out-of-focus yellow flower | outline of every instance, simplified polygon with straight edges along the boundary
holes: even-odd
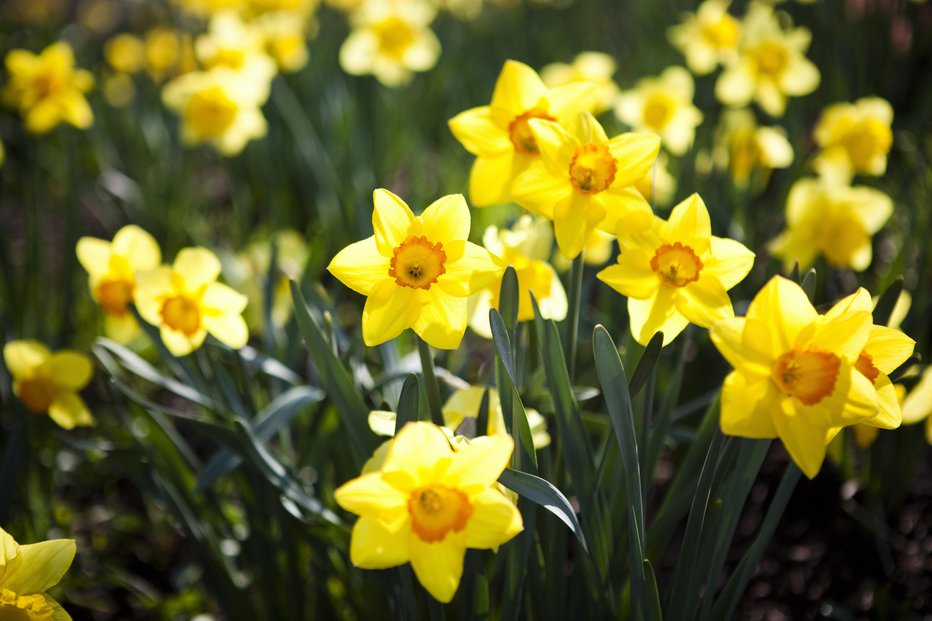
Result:
[[[126,74],[134,74],[143,69],[145,65],[145,45],[142,39],[134,35],[126,33],[121,33],[109,39],[104,48],[104,57],[108,65],[115,71]]]
[[[257,18],[254,23],[260,34],[266,52],[276,63],[279,69],[285,72],[294,72],[300,70],[308,63],[308,47],[307,43],[308,31],[306,20],[298,19],[295,13],[283,11],[266,13]]]
[[[635,188],[641,193],[643,197],[655,207],[665,208],[669,206],[676,190],[676,180],[669,170],[669,159],[667,154],[660,152],[649,173],[635,184]]]
[[[161,251],[155,239],[137,225],[126,225],[118,231],[111,242],[91,237],[83,237],[77,242],[76,253],[79,261],[89,275],[88,283],[92,296],[105,312],[105,331],[108,337],[122,343],[127,342],[137,334],[138,325],[128,306],[133,302],[137,272],[158,268],[161,262]]]
[[[113,74],[104,76],[101,88],[105,98],[109,104],[115,107],[124,107],[128,105],[135,99],[136,93],[136,86],[131,76],[121,73],[115,73]]]
[[[587,237],[583,250],[584,264],[599,267],[604,265],[613,255],[615,236],[595,228]],[[567,259],[558,249],[551,255],[551,263],[558,272],[565,272],[571,268],[573,262]]]
[[[823,255],[831,266],[862,271],[869,267],[872,257],[871,237],[880,230],[892,213],[893,203],[886,194],[871,188],[840,185],[817,179],[803,179],[794,184],[789,193],[786,211],[787,229],[768,244],[772,254],[782,259],[787,270],[798,260],[801,270],[810,267],[819,255]]]
[[[162,95],[165,105],[179,114],[182,120],[181,139],[185,145],[194,145],[206,142],[218,150],[221,154],[229,156],[239,153],[249,141],[263,137],[267,130],[266,121],[260,109],[268,94],[268,88],[256,84],[249,76],[226,68],[221,67],[205,72],[189,73],[176,78],[164,87]]]
[[[64,429],[93,425],[94,419],[78,392],[87,385],[93,375],[93,366],[88,356],[72,350],[61,350],[53,353],[40,342],[32,340],[15,340],[7,342],[3,350],[4,362],[13,379],[13,392],[28,409],[37,414],[47,413],[54,422]],[[4,587],[3,573],[0,569],[0,587]]]
[[[754,254],[737,241],[712,235],[709,214],[699,194],[694,194],[673,208],[667,221],[654,216],[651,228],[647,232],[619,237],[621,252],[617,263],[602,270],[596,277],[627,297],[632,336],[639,344],[646,345],[655,333],[664,332],[663,345],[668,345],[690,322],[708,329],[719,320],[731,318],[735,315],[727,291],[743,280],[753,266]]]
[[[455,453],[441,428],[420,421],[406,425],[393,440],[380,470],[367,473],[342,485],[334,493],[337,504],[360,517],[352,529],[350,556],[353,565],[366,569],[382,569],[410,563],[419,582],[436,599],[445,603],[451,601],[459,585],[466,548],[496,549],[523,530],[521,515],[515,506],[496,486],[497,479],[506,466],[513,450],[513,440],[507,435],[490,436],[474,441]]]
[[[442,197],[427,207],[420,216],[415,216],[405,202],[388,190],[378,189],[373,194],[373,236],[347,246],[334,257],[327,269],[348,287],[367,297],[362,318],[363,339],[367,346],[374,346],[394,338],[410,326],[427,344],[442,349],[454,349],[459,346],[467,326],[467,297],[487,286],[501,271],[484,248],[467,241],[470,227],[470,214],[464,198],[459,194]]]
[[[540,152],[529,123],[531,119],[555,120],[566,128],[575,122],[580,112],[590,109],[596,96],[596,87],[590,82],[574,83],[552,89],[547,88],[533,69],[519,61],[507,60],[504,65],[496,83],[490,105],[473,108],[460,113],[449,121],[450,130],[466,150],[477,156],[470,173],[470,198],[477,208],[511,201],[513,181],[534,161],[538,160]]]
[[[811,31],[802,27],[783,30],[772,7],[755,1],[749,8],[744,20],[738,57],[727,65],[716,83],[716,95],[721,102],[734,107],[744,107],[754,99],[768,115],[778,118],[784,114],[788,96],[801,96],[814,92],[820,81],[819,69],[804,56],[811,41]]]
[[[182,10],[203,17],[210,17],[219,13],[232,10],[241,10],[245,8],[249,0],[173,0]]]
[[[689,69],[697,75],[705,75],[711,73],[719,63],[727,63],[735,57],[741,33],[741,23],[727,12],[731,0],[705,0],[699,7],[696,13],[685,13],[682,22],[668,30],[668,38],[673,45],[684,54]]]
[[[694,85],[692,75],[682,67],[672,66],[665,69],[657,78],[646,78],[639,80],[634,88],[622,93],[615,108],[615,114],[620,120],[636,130],[656,133],[660,136],[664,146],[674,155],[683,155],[692,145],[696,126],[702,122],[703,116],[699,109],[693,105]]]
[[[43,26],[57,25],[64,20],[71,7],[71,0],[10,0],[5,2],[3,8],[5,12],[4,24],[8,18],[10,21]]]
[[[595,85],[597,89],[590,110],[593,114],[598,114],[611,108],[619,92],[619,88],[612,78],[616,69],[616,64],[613,58],[607,54],[599,52],[582,52],[576,56],[571,64],[553,63],[546,66],[540,71],[540,76],[546,86],[552,89],[569,84],[580,82],[589,82]]]
[[[616,234],[646,229],[651,224],[651,209],[643,197],[633,185],[648,174],[659,151],[660,141],[657,136],[645,133],[624,133],[609,139],[601,126],[589,112],[580,115],[571,134],[555,121],[532,118],[529,124],[541,157],[530,164],[525,172],[516,179],[512,190],[515,202],[533,212],[553,220],[558,248],[568,258],[575,258],[582,250],[590,232],[597,227]]]
[[[57,585],[73,561],[76,551],[75,540],[67,539],[48,540],[34,544],[19,545],[4,529],[0,527],[0,618],[12,621],[70,621],[71,617],[46,591]]]
[[[427,71],[435,65],[440,53],[440,43],[429,27],[436,13],[435,8],[423,0],[367,0],[349,17],[354,29],[341,47],[339,56],[341,67],[348,73],[354,75],[374,75],[384,86],[395,87],[409,83],[413,73]]]
[[[717,133],[716,145],[713,152],[714,163],[719,169],[730,170],[736,186],[746,187],[754,171],[760,171],[762,184],[766,182],[772,169],[788,167],[792,162],[794,154],[783,127],[770,127],[758,126],[752,111],[748,109],[724,110]]]
[[[525,215],[520,218],[511,229],[500,230],[493,226],[488,227],[483,236],[483,244],[503,272],[509,266],[514,268],[517,276],[519,300],[518,321],[528,321],[534,318],[534,310],[531,300],[531,293],[537,301],[543,317],[559,321],[565,318],[567,311],[567,298],[561,282],[555,270],[547,261],[553,246],[553,236],[549,221]],[[486,288],[469,298],[469,326],[478,334],[486,338],[492,338],[488,312],[492,308],[499,309],[499,298],[502,278],[498,278]]]
[[[248,328],[241,314],[247,304],[247,298],[231,288],[216,281],[222,267],[216,256],[206,248],[185,248],[179,252],[172,266],[167,265],[136,274],[135,304],[140,316],[146,321],[160,328],[161,338],[170,353],[176,356],[183,356],[200,347],[208,333],[221,342],[234,349],[242,348],[248,342]]]
[[[275,61],[264,51],[262,35],[259,29],[242,21],[238,14],[231,12],[222,12],[213,16],[210,21],[208,32],[195,40],[195,50],[198,59],[206,70],[225,68],[241,74],[250,84],[256,94],[251,98],[263,103],[267,100],[271,83],[277,71]]]
[[[121,5],[110,0],[83,0],[77,4],[76,20],[82,27],[95,35],[100,36],[112,32],[119,22],[121,15]]]
[[[842,427],[873,419],[878,413],[878,395],[870,380],[856,369],[855,365],[870,335],[872,323],[871,312],[851,311],[820,316],[797,283],[775,275],[751,301],[746,316],[717,322],[711,329],[712,342],[735,369],[726,378],[722,389],[720,424],[724,434],[755,438],[780,438],[793,459],[807,477],[812,478],[819,472],[828,444]]]
[[[923,373],[919,382],[908,394],[902,402],[902,416],[903,424],[910,425],[926,420],[925,431],[927,442],[932,445],[932,366],[927,366]]]
[[[912,298],[908,290],[902,289],[899,294],[890,313],[886,326],[890,328],[899,329],[902,322],[906,318],[911,306]],[[879,300],[879,296],[875,296],[872,301],[875,307]]]
[[[887,157],[893,142],[891,126],[893,119],[893,109],[886,100],[875,97],[861,99],[852,104],[844,103],[831,105],[824,110],[814,131],[815,140],[822,150],[812,164],[820,174],[846,183],[856,174],[875,176],[883,175],[886,169]]]
[[[147,32],[144,42],[144,54],[146,68],[152,78],[156,83],[160,83],[171,74],[180,61],[182,52],[182,41],[176,32],[170,28],[158,27]]]
[[[85,129],[93,123],[93,113],[84,95],[93,85],[93,76],[87,71],[75,68],[73,51],[66,42],[61,41],[51,45],[38,54],[19,49],[9,51],[5,58],[9,81],[3,90],[3,99],[6,104],[18,109],[24,120],[27,131],[38,134],[46,133],[62,122],[66,122],[80,129]]]
[[[325,4],[345,13],[349,14],[361,7],[366,0],[323,0]]]
[[[251,12],[260,14],[272,13],[291,14],[294,19],[307,19],[313,15],[320,3],[320,0],[245,0]]]
[[[448,11],[455,17],[460,20],[469,21],[473,20],[479,16],[483,7],[483,0],[431,0],[439,9]]]

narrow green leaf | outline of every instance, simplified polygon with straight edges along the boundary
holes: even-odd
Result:
[[[648,605],[646,618],[650,621],[661,621],[663,618],[658,587],[655,574],[649,559],[644,559],[644,573],[646,577],[647,601]]]
[[[395,432],[397,433],[407,422],[416,422],[419,418],[420,404],[420,387],[417,375],[412,373],[407,376],[403,385],[396,412]]]
[[[810,268],[803,277],[800,283],[801,287],[806,294],[810,301],[814,301],[815,292],[817,283],[817,274],[815,268]]]
[[[629,384],[630,399],[634,399],[638,394],[652,374],[661,353],[663,341],[663,336],[662,332],[658,332],[649,341],[636,367],[633,375]]]
[[[489,318],[493,342],[499,357],[500,358],[512,384],[515,384],[515,371],[513,355],[511,344],[511,337],[503,319],[503,318],[495,308],[489,310]]]
[[[877,325],[887,325],[897,301],[903,289],[904,283],[902,276],[895,279],[891,284],[880,296],[873,312],[873,322]]]
[[[528,473],[506,468],[498,479],[501,484],[545,509],[562,521],[577,538],[584,549],[588,550],[585,536],[572,506],[565,496],[554,486],[546,480]]]
[[[498,310],[509,332],[513,335],[518,322],[517,318],[519,309],[519,289],[517,277],[515,269],[509,265],[506,269],[501,282]]]

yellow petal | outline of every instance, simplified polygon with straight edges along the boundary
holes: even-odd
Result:
[[[118,343],[123,344],[129,343],[139,332],[139,327],[135,317],[129,312],[118,315],[105,314],[104,319],[104,331],[107,337]]]
[[[470,499],[473,509],[473,513],[470,517],[465,530],[467,547],[479,549],[494,549],[511,539],[523,530],[522,516],[514,504],[499,491],[494,488],[488,488]]]
[[[374,286],[364,306],[362,319],[363,337],[366,345],[372,347],[397,337],[402,332],[416,323],[421,311],[421,305],[416,290],[397,285],[394,280],[387,279]]]
[[[68,539],[57,539],[33,544],[19,545],[17,556],[8,564],[4,573],[3,588],[21,594],[41,593],[56,585],[72,563],[76,550],[75,541]]]
[[[51,403],[49,407],[48,413],[51,419],[64,429],[69,430],[77,426],[92,426],[95,422],[90,412],[81,398],[76,394],[72,392],[65,392],[57,396]]]
[[[136,277],[136,287],[134,293],[134,303],[139,313],[145,321],[153,325],[160,325],[162,321],[161,312],[164,296],[170,295],[175,291],[172,279],[172,269],[166,266],[162,266],[155,269],[141,272]]]
[[[3,350],[4,362],[11,375],[15,378],[25,375],[48,360],[52,353],[41,343],[34,340],[14,340],[5,344]]]
[[[409,540],[411,536],[410,521],[406,519],[401,519],[391,528],[379,520],[371,517],[361,517],[354,526],[352,532],[350,550],[350,558],[353,565],[365,569],[384,569],[397,566],[409,562],[410,558],[409,549]]]
[[[494,484],[511,459],[514,443],[510,435],[498,435],[486,436],[480,440],[472,443],[455,454],[451,465],[447,472],[448,480],[451,485],[471,495]]]
[[[774,416],[774,424],[781,440],[793,460],[806,476],[811,479],[818,474],[825,457],[827,446],[827,428],[811,424],[803,414],[797,414],[792,408],[793,399],[787,398],[782,401],[783,406],[779,414]]]
[[[912,424],[920,421],[926,418],[931,418],[932,410],[932,366],[927,366],[919,382],[905,398],[902,405],[902,416],[904,424]]]
[[[562,124],[567,125],[583,111],[595,112],[594,107],[598,99],[598,87],[593,82],[577,82],[554,88],[550,92],[550,113]]]
[[[47,363],[57,385],[73,391],[80,390],[90,381],[93,373],[93,365],[88,357],[78,352],[69,350],[61,350],[52,354]]]
[[[468,238],[471,222],[469,210],[465,198],[460,194],[454,194],[440,198],[427,207],[421,215],[423,234],[433,243],[441,242],[446,246],[449,242],[464,241]]]
[[[575,149],[580,145],[580,141],[572,134],[555,122],[541,119],[531,119],[528,124],[534,135],[540,154],[540,160],[550,174],[563,179],[567,178]]]
[[[462,144],[466,150],[475,155],[495,155],[512,151],[513,147],[507,132],[492,120],[489,106],[483,106],[464,111],[449,120],[449,126],[456,139]]]
[[[381,472],[377,471],[362,475],[345,483],[334,491],[334,498],[339,506],[345,510],[355,514],[380,520],[387,523],[393,523],[407,513],[407,495],[383,480]]]
[[[690,322],[677,310],[673,300],[673,292],[671,287],[661,286],[654,297],[643,300],[628,298],[628,311],[630,319],[631,334],[639,344],[646,346],[650,339],[658,332],[664,332],[663,345],[668,345]]]
[[[624,238],[634,234],[644,233],[650,228],[654,218],[649,204],[641,194],[633,187],[618,188],[614,185],[608,190],[598,195],[598,200],[604,207],[606,212],[604,218],[596,224],[600,230]]]
[[[607,267],[597,274],[597,278],[625,296],[640,299],[646,299],[654,295],[661,284],[656,274],[650,267],[651,255],[638,247],[622,251],[618,259],[618,264]]]
[[[710,330],[710,336],[713,343],[725,359],[734,367],[743,371],[766,377],[770,373],[773,362],[768,343],[763,347],[750,338],[745,329],[747,321],[744,317],[738,317],[716,322]]]
[[[847,312],[839,317],[824,317],[816,323],[809,329],[802,332],[799,337],[800,344],[807,343],[812,343],[824,351],[828,351],[852,361],[856,360],[866,344],[872,325],[871,313],[865,311]]]
[[[601,125],[589,111],[584,111],[576,117],[574,125],[574,133],[581,144],[602,144],[607,142],[608,138],[604,130]]]
[[[741,243],[731,239],[712,236],[710,243],[710,252],[707,258],[703,258],[703,272],[713,275],[722,283],[726,290],[730,290],[745,278],[752,268],[756,255]]]
[[[867,343],[863,349],[871,356],[873,365],[886,374],[892,373],[912,355],[915,345],[915,341],[898,330],[882,326],[875,325],[871,327]]]
[[[555,176],[546,168],[542,161],[537,161],[532,163],[515,181],[513,188],[513,198],[515,202],[532,212],[550,219],[554,219],[554,205],[570,198],[573,193],[572,186],[568,179]]]
[[[662,234],[672,241],[677,241],[692,248],[695,253],[700,256],[709,248],[711,233],[711,225],[707,208],[699,195],[694,193],[672,209],[666,225],[662,227]]]
[[[10,564],[18,553],[19,545],[12,536],[0,526],[0,580],[2,580],[6,567]]]
[[[152,236],[140,227],[133,225],[127,225],[120,229],[113,238],[112,251],[117,254],[126,258],[133,269],[138,270],[152,269],[158,267],[161,262],[161,252],[158,244]]]
[[[720,424],[723,434],[759,439],[773,438],[778,435],[774,422],[774,416],[779,413],[780,393],[769,377],[765,375],[747,374],[740,371],[733,371],[726,378],[722,386]]]
[[[49,621],[72,621],[72,617],[60,606],[60,604],[47,594],[42,594],[47,604],[52,610],[53,614]]]
[[[773,276],[751,301],[746,317],[750,320],[755,320],[754,326],[760,326],[765,330],[765,334],[755,336],[763,336],[770,345],[770,351],[774,353],[774,358],[792,348],[802,330],[814,322],[819,317],[802,288],[794,282],[779,276]]]
[[[554,230],[556,239],[560,252],[568,259],[572,259],[579,255],[585,245],[588,235],[594,227],[589,221],[589,216],[588,212],[590,208],[588,198],[574,193],[562,200],[554,206]]]
[[[715,93],[718,100],[732,107],[742,107],[750,103],[754,93],[755,81],[746,64],[739,61],[724,70],[717,80],[715,87]]]
[[[202,328],[193,335],[189,336],[184,333],[175,330],[163,324],[160,329],[160,336],[168,351],[174,356],[179,357],[187,355],[199,347],[203,342],[207,334],[206,329]]]
[[[482,207],[506,203],[511,200],[511,187],[517,168],[518,156],[511,152],[505,152],[501,154],[477,157],[471,169],[470,176],[470,198],[475,207]]]
[[[466,297],[487,287],[500,278],[504,269],[494,262],[492,257],[486,249],[470,242],[457,242],[453,247],[460,245],[463,247],[460,257],[454,261],[448,261],[445,266],[446,272],[439,277],[436,285],[449,294],[460,297]]]
[[[430,345],[439,349],[456,349],[461,342],[466,329],[467,319],[467,297],[451,295],[439,287],[432,287],[423,296],[428,300],[422,307],[417,320],[412,327],[415,332]]]
[[[466,547],[464,534],[451,532],[441,541],[434,543],[428,543],[415,536],[410,537],[410,547],[411,565],[419,582],[432,597],[443,603],[449,603],[455,594],[461,578]]]
[[[201,299],[201,304],[206,314],[239,314],[245,309],[248,302],[247,297],[228,286],[217,282],[212,282],[207,286]]]
[[[382,410],[374,410],[369,412],[368,420],[368,424],[371,430],[377,435],[390,437],[394,437],[397,416],[394,412]]]
[[[373,227],[375,239],[379,252],[384,256],[388,257],[392,255],[393,249],[400,245],[408,237],[410,229],[415,222],[415,217],[406,203],[400,198],[386,189],[376,189],[373,194]]]
[[[874,386],[877,392],[878,408],[878,413],[874,416],[864,421],[864,424],[885,429],[893,429],[897,428],[902,424],[903,420],[901,407],[894,386],[886,375],[881,374],[874,380]]]
[[[216,339],[222,343],[233,349],[239,349],[243,347],[247,344],[249,336],[248,328],[246,322],[240,314],[232,313],[226,313],[221,315],[205,315],[202,320],[204,329]]]
[[[723,285],[713,276],[702,274],[699,280],[688,284],[678,290],[674,300],[677,310],[692,323],[710,329],[716,322],[733,317],[734,313],[729,296]]]
[[[183,248],[178,254],[173,264],[172,270],[180,276],[187,290],[192,293],[216,280],[220,273],[221,267],[219,260],[210,250],[202,247]]]
[[[76,254],[78,259],[82,266],[92,278],[98,278],[106,275],[109,271],[111,248],[111,244],[101,239],[90,237],[83,237],[78,240],[76,247]]]
[[[548,90],[534,70],[526,64],[512,60],[507,60],[504,64],[493,91],[491,107],[504,109],[517,115],[537,106],[541,100],[547,101]]]
[[[452,462],[453,451],[446,436],[436,425],[424,422],[413,422],[406,425],[397,433],[381,471],[383,479],[397,489],[409,492],[426,483],[434,482],[436,473],[444,473]]]
[[[632,132],[619,135],[610,140],[608,144],[609,151],[616,160],[618,168],[611,187],[622,187],[631,186],[648,175],[659,153],[660,143],[659,137],[653,134]]]
[[[374,235],[363,240],[353,243],[339,251],[326,269],[346,286],[363,295],[369,295],[374,287],[380,282],[389,278],[390,259],[379,252]]]

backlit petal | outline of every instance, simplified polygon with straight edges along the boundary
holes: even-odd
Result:
[[[873,365],[886,374],[892,373],[912,355],[915,347],[915,341],[898,330],[883,326],[873,325],[870,331],[867,343],[863,349],[871,356]]]
[[[326,269],[345,285],[360,294],[368,296],[377,284],[389,278],[390,259],[379,252],[374,235],[363,240],[353,243],[339,251]]]
[[[734,370],[726,378],[722,386],[720,424],[723,434],[759,439],[772,438],[778,436],[774,421],[774,413],[779,411],[779,403],[782,396],[768,376],[749,374]]]
[[[397,432],[381,471],[383,479],[396,488],[409,492],[418,487],[438,480],[447,470],[452,463],[453,451],[446,436],[437,426],[424,422],[413,422],[406,425]]]
[[[708,250],[711,234],[711,225],[708,211],[700,196],[695,193],[673,208],[667,222],[662,228],[662,234],[670,241],[678,241],[684,245],[689,246],[699,257]]]
[[[477,157],[471,168],[470,177],[470,200],[477,207],[508,203],[511,199],[511,187],[514,177],[519,169],[516,165],[519,160],[518,156],[511,151],[494,155]]]
[[[466,150],[475,155],[494,155],[512,151],[513,147],[506,131],[493,121],[488,105],[464,111],[449,120],[449,126],[456,139],[460,141]]]
[[[48,414],[53,421],[64,429],[71,429],[77,426],[90,426],[94,424],[94,420],[84,401],[75,393],[71,392],[66,392],[55,397],[49,406]]]
[[[161,252],[158,244],[150,234],[140,227],[135,225],[127,225],[120,229],[113,238],[112,249],[115,254],[125,257],[134,270],[152,269],[158,267],[161,262]]]
[[[763,335],[770,344],[770,351],[777,356],[789,350],[795,343],[801,331],[817,319],[818,315],[805,293],[798,284],[780,276],[775,276],[768,281],[751,302],[746,315],[749,320],[755,320],[755,326],[759,326],[766,331]]]
[[[466,526],[466,545],[471,548],[484,549],[494,549],[511,539],[523,530],[522,516],[514,504],[499,491],[494,488],[489,488],[470,499],[474,511]]]
[[[912,424],[929,417],[932,412],[932,366],[927,366],[918,384],[907,395],[902,404],[902,416],[904,424]]]
[[[52,354],[47,363],[55,381],[56,385],[72,390],[80,390],[89,382],[93,373],[93,365],[87,356],[78,352],[69,350],[61,350]]]
[[[812,480],[819,472],[826,453],[828,428],[811,424],[805,415],[796,412],[794,408],[794,400],[790,398],[785,398],[782,403],[783,407],[779,413],[774,416],[774,424],[781,440],[793,460],[806,476]]]
[[[710,253],[704,260],[703,273],[708,273],[714,275],[722,283],[726,290],[730,290],[745,278],[752,268],[755,260],[755,254],[739,242],[731,239],[712,236],[710,243]]]
[[[463,533],[448,533],[444,540],[434,543],[425,542],[415,535],[410,538],[410,546],[411,564],[417,578],[428,593],[442,603],[450,603],[457,589],[462,575],[466,546]]]
[[[701,327],[710,328],[718,321],[733,317],[734,313],[731,301],[725,288],[715,277],[702,274],[699,280],[688,284],[678,290],[674,301],[677,309],[691,322]]]
[[[412,327],[419,336],[430,345],[439,349],[454,349],[458,347],[462,340],[467,325],[467,299],[463,296],[455,296],[451,295],[439,287],[433,287],[423,295],[429,300],[422,306],[419,317]]]
[[[35,340],[15,340],[5,344],[3,350],[4,362],[9,372],[14,378],[21,377],[47,361],[51,354],[47,347]]]
[[[204,247],[183,248],[178,254],[173,264],[173,271],[181,277],[187,290],[193,293],[217,279],[221,270],[221,265],[215,254]]]
[[[608,149],[616,160],[618,168],[612,183],[612,187],[623,187],[632,185],[647,176],[657,157],[660,146],[660,138],[654,134],[630,132],[622,134],[611,139],[608,144]]]
[[[548,91],[536,72],[526,64],[513,60],[507,60],[504,64],[493,91],[491,107],[505,109],[517,115],[537,106],[541,100],[547,100]]]
[[[345,483],[334,491],[334,497],[338,505],[347,511],[361,516],[379,519],[385,522],[393,522],[407,513],[407,495],[383,480],[379,471],[362,475]]]
[[[656,273],[650,267],[651,255],[638,247],[621,252],[617,264],[609,266],[597,274],[597,278],[625,296],[641,299],[650,298],[657,290],[661,284]]]
[[[56,585],[72,563],[76,550],[75,541],[70,539],[56,539],[33,544],[19,545],[17,556],[7,565],[2,584],[3,588],[21,594],[41,593]]]
[[[104,240],[91,237],[83,237],[78,240],[76,247],[76,254],[78,259],[82,266],[92,278],[99,278],[105,276],[109,270],[109,261],[111,250],[111,244]]]
[[[464,245],[460,259],[446,263],[446,272],[438,278],[437,285],[444,291],[452,295],[462,297],[468,296],[489,286],[501,277],[503,269],[493,261],[492,257],[486,249],[470,242],[458,242]]]
[[[751,338],[745,329],[747,321],[744,317],[736,317],[717,322],[710,329],[710,336],[713,343],[722,355],[732,366],[745,372],[766,376],[770,373],[773,362],[768,343],[762,347]]]
[[[375,240],[380,254],[390,258],[393,249],[400,245],[408,236],[411,228],[415,221],[415,216],[403,200],[391,192],[385,189],[376,189],[373,193],[373,227]]]
[[[423,234],[433,243],[441,242],[446,245],[450,242],[463,241],[468,238],[471,222],[469,209],[462,194],[454,194],[440,198],[427,207],[421,215]]]
[[[220,315],[205,315],[203,318],[203,326],[214,338],[231,348],[235,349],[239,349],[246,345],[248,341],[249,335],[247,324],[240,314],[232,313],[228,313]]]
[[[409,539],[411,535],[409,519],[400,519],[394,526],[394,530],[379,520],[371,517],[361,517],[353,527],[350,548],[350,558],[353,565],[365,569],[384,569],[397,566],[409,562],[410,558],[409,547]]]
[[[566,178],[557,177],[550,173],[541,161],[535,161],[515,181],[513,188],[513,198],[516,203],[537,214],[550,219],[554,219],[554,205],[562,201],[569,199],[573,192],[572,186]]]
[[[483,488],[487,488],[497,481],[502,472],[509,462],[514,446],[511,436],[503,434],[483,437],[480,441],[474,442],[462,449],[454,455],[453,461],[447,473],[448,480],[452,485],[468,494],[476,493]]]
[[[667,346],[690,322],[677,310],[673,300],[673,288],[666,286],[661,286],[654,297],[643,300],[629,298],[628,305],[632,336],[640,344],[645,347],[654,334],[662,331],[664,335],[663,346]]]

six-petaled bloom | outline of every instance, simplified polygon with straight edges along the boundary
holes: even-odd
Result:
[[[823,111],[814,131],[815,141],[822,150],[812,163],[820,175],[847,182],[856,174],[880,176],[886,171],[887,157],[893,142],[892,123],[894,110],[886,100],[877,97],[861,98],[852,104],[842,103],[829,106]]]
[[[335,499],[342,508],[360,516],[353,528],[350,546],[350,557],[353,564],[364,569],[385,569],[410,562],[419,581],[434,598],[445,603],[451,601],[460,583],[466,548],[496,549],[524,529],[518,508],[495,485],[508,462],[515,445],[509,435],[497,435],[480,438],[454,452],[446,435],[431,423],[418,422],[406,424],[392,440],[380,469],[364,473],[335,490]]]
[[[76,553],[76,546],[73,539],[57,539],[31,544],[20,545],[4,529],[0,527],[0,619],[12,621],[70,621],[71,617],[46,591],[57,584],[70,566]]]

